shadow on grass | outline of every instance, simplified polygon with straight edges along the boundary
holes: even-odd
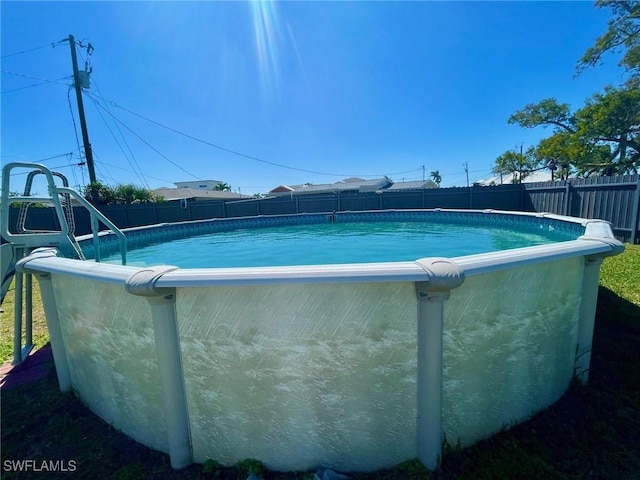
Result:
[[[604,288],[600,288],[589,385],[574,385],[556,404],[525,422],[464,450],[448,447],[440,470],[429,475],[417,462],[406,462],[393,470],[364,474],[350,474],[353,479],[523,479],[640,479],[640,308]],[[171,469],[167,455],[148,449],[116,431],[93,414],[73,395],[59,393],[55,372],[51,371],[47,377],[29,384],[2,391],[2,479],[51,478],[179,479],[246,479],[247,474],[234,468],[220,468],[205,472],[201,465],[194,465],[177,473]],[[7,470],[6,460],[53,460],[74,461],[75,472],[21,473]],[[264,479],[294,479],[313,478],[310,474],[267,472]]]

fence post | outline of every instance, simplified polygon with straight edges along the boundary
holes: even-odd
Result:
[[[631,230],[630,243],[635,244],[637,237],[637,232],[640,227],[639,222],[640,224],[640,177],[639,175],[636,187],[634,198],[634,202],[631,221]]]
[[[571,191],[571,185],[569,181],[565,180],[564,202],[563,209],[563,213],[561,213],[565,216],[569,216],[569,210]]]

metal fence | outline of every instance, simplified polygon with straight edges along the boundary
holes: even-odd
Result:
[[[168,222],[265,215],[347,211],[430,208],[486,209],[545,212],[587,218],[596,218],[611,222],[616,236],[622,240],[637,243],[640,239],[640,181],[638,175],[573,179],[566,181],[484,187],[476,186],[404,191],[348,192],[326,194],[273,197],[235,201],[168,202],[155,204],[117,205],[99,207],[100,211],[120,228],[124,228]],[[31,208],[26,227],[30,229],[57,229],[55,215],[47,208]],[[90,232],[89,216],[84,209],[77,208],[76,213],[76,235]],[[16,225],[17,209],[11,209],[11,225]]]
[[[525,194],[528,204],[524,207],[536,211],[543,211],[584,218],[595,218],[605,220],[611,223],[617,238],[637,244],[640,239],[640,176],[636,175],[571,179],[567,181],[524,184]]]

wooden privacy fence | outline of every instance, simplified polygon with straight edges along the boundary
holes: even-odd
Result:
[[[622,240],[637,243],[640,239],[640,181],[638,175],[602,177],[530,184],[512,184],[486,187],[478,186],[399,191],[353,192],[273,197],[235,201],[197,201],[148,204],[100,206],[99,210],[120,228],[125,228],[159,223],[249,216],[346,211],[429,208],[486,209],[545,212],[587,218],[601,219],[611,222],[616,236]],[[31,208],[26,227],[30,229],[58,229],[56,218],[50,208]],[[76,235],[90,233],[89,216],[84,209],[76,208]],[[11,226],[16,224],[18,209],[11,209]]]

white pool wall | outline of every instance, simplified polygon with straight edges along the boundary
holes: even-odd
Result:
[[[52,289],[45,306],[52,335],[52,346],[62,390],[73,389],[95,413],[139,442],[170,454],[175,469],[211,458],[230,465],[245,458],[256,458],[275,470],[307,470],[323,464],[339,470],[367,471],[385,468],[417,456],[431,469],[439,462],[444,434],[449,442],[469,445],[526,418],[560,398],[575,375],[587,379],[600,258],[622,250],[603,223],[586,222],[583,240],[451,259],[424,259],[414,262],[247,269],[216,269],[132,268],[59,258],[46,251],[23,260],[20,268],[37,275],[43,290]]]

